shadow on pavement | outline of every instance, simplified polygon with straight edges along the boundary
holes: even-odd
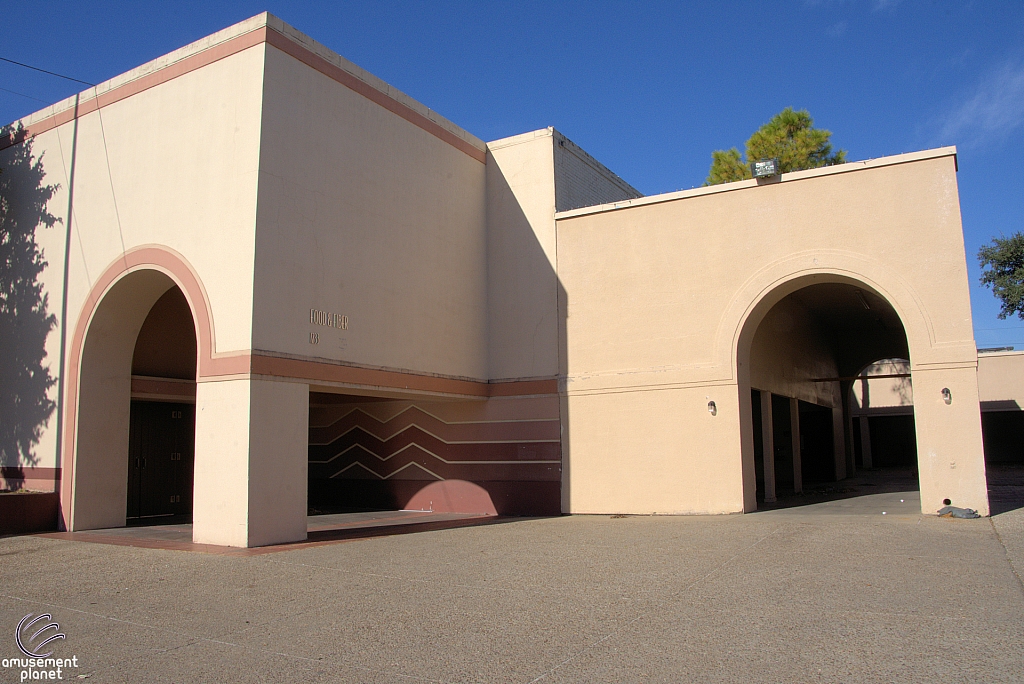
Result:
[[[996,515],[1024,508],[1024,465],[1014,464],[1009,465],[998,464],[987,466],[988,489],[991,515]]]
[[[837,482],[806,482],[802,493],[780,493],[776,502],[766,503],[759,499],[757,512],[761,512],[792,508],[879,494],[894,493],[916,493],[920,490],[916,472],[909,468],[880,468],[869,470],[860,470],[852,476]]]
[[[192,525],[187,523],[140,525],[90,531],[41,533],[35,536],[73,541],[145,548],[188,551],[237,556],[260,555],[343,542],[473,526],[500,524],[533,519],[507,516],[468,514],[450,514],[413,511],[364,511],[308,516],[307,521],[307,540],[254,548],[240,548],[192,543]]]
[[[766,504],[759,500],[757,512],[780,510],[889,493],[905,493],[918,500],[919,485],[916,472],[909,468],[884,468],[858,471],[855,475],[838,482],[807,483],[800,494],[787,493],[781,494],[776,502]],[[1024,508],[1024,465],[1014,464],[987,465],[987,479],[991,516]]]

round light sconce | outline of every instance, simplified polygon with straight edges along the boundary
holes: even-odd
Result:
[[[708,401],[708,412],[713,416],[717,415],[717,407],[715,401]]]
[[[952,400],[951,391],[947,388],[942,388],[941,393],[943,400],[947,405],[951,404]]]

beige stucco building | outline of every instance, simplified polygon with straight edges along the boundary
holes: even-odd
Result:
[[[840,479],[857,467],[852,432],[856,378],[879,359],[909,359],[923,512],[934,513],[946,500],[988,514],[980,409],[978,359],[973,335],[953,147],[650,197],[641,194],[552,128],[485,143],[271,16],[261,14],[28,117],[0,146],[0,165],[30,149],[55,191],[46,207],[60,222],[35,233],[48,265],[38,278],[56,322],[42,343],[54,382],[47,395],[56,407],[20,463],[7,463],[6,477],[60,490],[62,524],[72,530],[121,526],[132,516],[192,515],[195,542],[252,547],[305,538],[307,508],[345,505],[520,514],[597,513],[735,513],[753,510],[783,486],[799,491],[804,472]]]

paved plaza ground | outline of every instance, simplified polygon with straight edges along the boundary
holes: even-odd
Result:
[[[0,658],[16,657],[15,627],[26,614],[50,613],[67,639],[51,643],[56,657],[77,655],[79,668],[62,671],[65,680],[97,682],[807,682],[1024,682],[1024,508],[1015,507],[1021,487],[1004,482],[998,514],[989,519],[959,520],[920,515],[917,493],[892,491],[745,515],[701,517],[595,516],[477,521],[446,529],[420,525],[387,536],[327,540],[268,553],[233,555],[30,536],[0,538]],[[19,669],[0,670],[0,681],[19,681]]]

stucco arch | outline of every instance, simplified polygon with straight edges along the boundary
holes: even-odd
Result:
[[[850,286],[879,298],[894,311],[899,318],[911,360],[916,349],[927,350],[933,345],[929,317],[907,288],[899,289],[899,277],[889,277],[888,289],[879,283],[885,280],[886,273],[856,273],[847,268],[824,268],[821,257],[811,257],[819,262],[811,267],[795,268],[787,272],[781,263],[774,273],[770,267],[763,270],[761,279],[754,277],[748,283],[750,300],[741,317],[732,339],[733,371],[737,386],[739,405],[740,455],[742,466],[743,511],[756,511],[755,440],[752,412],[752,351],[755,335],[770,311],[786,297],[812,286],[830,284]],[[848,408],[844,398],[834,410],[835,452],[837,477],[843,478],[853,466],[845,431],[848,420]],[[852,382],[840,381],[839,396],[848,396]],[[861,349],[862,360],[857,361],[858,368],[868,361],[873,352]],[[902,302],[892,296],[893,289],[902,294]],[[909,335],[910,325],[915,330],[916,336]]]
[[[751,275],[736,292],[722,316],[716,336],[715,353],[720,366],[731,369],[733,380],[742,380],[744,370],[739,361],[746,357],[755,330],[768,311],[786,296],[809,285],[820,283],[845,283],[869,290],[892,306],[903,324],[912,361],[929,357],[935,342],[934,328],[929,313],[911,286],[876,260],[851,252],[812,250],[774,261]]]
[[[809,286],[819,284],[845,284],[874,295],[891,307],[903,326],[915,389],[915,415],[922,508],[925,513],[935,512],[946,499],[986,514],[988,510],[980,436],[977,392],[976,355],[973,340],[937,340],[930,314],[913,288],[900,277],[869,258],[843,253],[808,252],[772,263],[751,276],[735,295],[720,327],[719,346],[731,352],[732,369],[738,391],[744,510],[755,510],[753,439],[751,420],[751,348],[755,333],[770,310],[787,296]],[[834,419],[838,471],[839,454],[849,448],[844,436],[839,438],[848,421],[848,407],[835,407],[833,411],[843,411]],[[953,403],[941,399],[949,388],[957,399]],[[848,397],[849,381],[844,379],[840,394]],[[866,364],[874,360],[866,357],[859,360]],[[847,467],[853,466],[847,453]]]
[[[107,267],[91,288],[76,323],[69,348],[64,413],[64,435],[62,449],[61,518],[64,529],[73,530],[124,525],[126,477],[120,477],[127,464],[127,444],[131,383],[131,360],[139,330],[154,303],[171,288],[177,286],[188,300],[197,341],[197,377],[216,373],[214,326],[209,304],[201,282],[193,269],[181,255],[163,247],[145,246],[128,252]]]

